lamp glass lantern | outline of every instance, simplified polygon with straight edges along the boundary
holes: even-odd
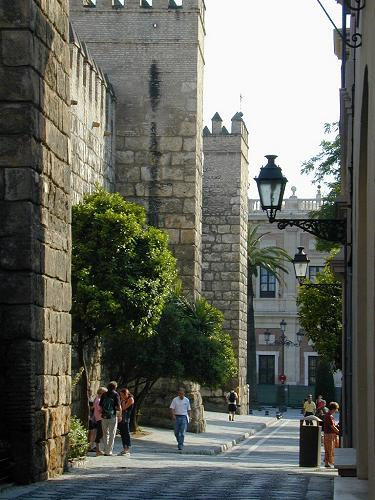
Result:
[[[301,345],[302,342],[305,334],[304,335],[304,331],[301,327],[296,333],[298,345]]]
[[[310,260],[304,251],[304,247],[299,246],[301,247],[298,247],[298,251],[295,255],[293,261],[293,265],[296,277],[299,282],[301,282],[306,278],[307,272],[308,267]]]
[[[284,334],[285,334],[287,324],[284,319],[280,322],[280,329],[283,335]]]
[[[256,181],[262,209],[266,211],[269,215],[270,220],[274,220],[277,211],[281,210],[284,193],[287,180],[285,176],[283,176],[281,168],[275,164],[276,155],[266,155],[268,162],[265,166],[261,168],[259,175],[255,180]]]

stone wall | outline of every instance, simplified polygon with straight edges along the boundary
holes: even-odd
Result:
[[[1,344],[0,365],[0,382],[4,404],[0,413],[0,437],[10,445],[13,480],[22,483],[45,479],[63,471],[69,424],[71,389],[70,384],[70,305],[71,299],[70,276],[70,114],[70,74],[68,8],[68,0],[51,0],[44,2],[29,0],[3,0],[0,4],[0,108],[0,340]]]
[[[92,57],[86,45],[80,41],[72,26],[70,26],[71,83],[71,138],[72,160],[72,176],[71,180],[72,192],[72,204],[77,203],[82,200],[83,194],[90,192],[98,185],[104,186],[108,191],[114,191],[115,181],[115,96],[111,85]]]
[[[146,207],[150,223],[168,231],[172,248],[178,260],[181,275],[186,291],[195,296],[199,295],[201,284],[201,218],[203,74],[204,0],[184,0],[182,6],[178,8],[168,0],[154,0],[150,8],[140,6],[139,0],[127,0],[124,5],[108,0],[97,0],[96,4],[79,0],[71,0],[71,20],[80,38],[86,43],[97,62],[108,75],[116,94],[116,189],[129,200],[141,203]]]
[[[212,304],[223,312],[225,320],[223,328],[231,334],[233,347],[238,360],[238,377],[225,389],[238,388],[242,413],[247,413],[248,391],[246,382],[247,362],[247,245],[248,211],[248,133],[242,118],[242,113],[236,113],[232,119],[231,134],[223,127],[221,117],[216,113],[212,120],[212,131],[205,127],[204,136],[203,220],[202,251],[203,272],[202,293]],[[203,388],[202,393],[206,409],[223,409],[225,405],[224,391],[211,391]]]

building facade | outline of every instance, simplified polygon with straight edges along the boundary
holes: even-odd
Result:
[[[288,273],[280,272],[280,281],[265,269],[259,269],[257,278],[252,282],[255,293],[254,307],[256,334],[256,357],[258,380],[258,401],[263,404],[276,404],[278,399],[278,386],[282,383],[281,376],[285,374],[285,381],[287,402],[291,405],[300,405],[305,393],[314,391],[315,379],[318,357],[313,345],[306,337],[302,336],[298,316],[298,308],[296,302],[299,285],[291,262],[285,262]],[[278,229],[276,224],[270,224],[266,215],[261,209],[259,200],[249,200],[249,224],[259,225],[258,234],[265,234],[260,241],[260,247],[276,246],[285,250],[293,259],[298,247],[303,247],[310,260],[307,277],[314,282],[315,277],[323,268],[328,254],[316,250],[316,237],[296,227],[290,227],[282,231]],[[291,187],[292,195],[285,199],[282,210],[282,218],[308,218],[310,211],[318,209],[321,205],[321,196],[319,188],[315,199],[301,199],[296,196],[296,187]],[[286,323],[285,334],[292,343],[288,345],[279,345],[281,334],[282,322]],[[335,384],[338,388],[341,384],[341,373],[336,373]]]
[[[374,2],[358,2],[360,9],[354,11],[351,4],[340,1],[346,14],[350,14],[350,23],[342,28],[347,34],[351,48],[336,42],[336,52],[342,61],[342,77],[340,93],[341,110],[340,121],[340,131],[343,148],[341,177],[342,181],[342,190],[339,207],[347,223],[347,244],[333,266],[338,275],[343,279],[346,288],[344,312],[345,335],[343,346],[344,368],[343,441],[345,447],[355,449],[357,458],[353,464],[358,479],[368,480],[369,499],[373,494],[375,487],[375,428],[373,416],[375,411],[375,258],[375,227],[373,215],[375,207],[375,64],[373,55],[375,50],[375,33],[374,29],[375,9]],[[361,44],[353,42],[360,40]]]

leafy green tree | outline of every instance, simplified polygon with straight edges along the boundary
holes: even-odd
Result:
[[[322,272],[318,273],[315,284],[320,286],[301,286],[298,293],[297,302],[299,309],[299,315],[300,323],[305,332],[306,336],[313,342],[316,350],[322,359],[333,365],[334,369],[341,369],[341,349],[342,327],[342,298],[339,281],[334,276],[328,264],[327,263]],[[305,281],[307,285],[312,283]]]
[[[155,329],[155,333],[149,337],[113,335],[107,337],[104,344],[103,360],[107,370],[119,383],[129,385],[135,397],[135,406],[131,428],[135,431],[138,425],[137,417],[148,393],[159,378],[164,377],[174,378],[182,380],[188,379],[212,387],[224,386],[236,373],[236,363],[230,336],[222,331],[223,317],[221,313],[204,299],[191,302],[180,295],[174,295],[166,306],[160,322]]]
[[[335,401],[335,389],[333,375],[332,364],[323,358],[324,359],[319,359],[317,368],[316,377],[316,381],[315,394],[317,398],[321,394],[328,404],[332,401]]]
[[[83,367],[81,387],[81,421],[87,421],[87,396],[88,376],[85,352],[90,341],[102,338],[104,335],[113,334],[144,337],[151,335],[160,318],[176,278],[175,260],[168,248],[168,237],[165,232],[147,225],[145,210],[140,206],[126,201],[118,194],[110,194],[103,189],[99,189],[93,194],[85,196],[83,202],[73,207],[72,218],[72,296],[73,345],[77,351],[80,367]]]
[[[306,174],[313,174],[313,183],[320,184],[325,184],[328,190],[327,194],[324,197],[322,205],[318,210],[311,212],[311,217],[319,219],[335,219],[336,213],[335,202],[341,190],[341,172],[340,168],[341,148],[340,137],[338,123],[325,123],[324,128],[324,133],[328,136],[335,136],[331,139],[323,139],[319,145],[320,149],[319,153],[303,163],[301,169],[301,173]],[[317,239],[317,249],[321,251],[328,251],[337,247],[337,243],[328,242],[324,240]]]
[[[254,306],[254,297],[253,278],[258,276],[258,271],[260,267],[264,268],[274,275],[279,282],[280,280],[280,271],[288,273],[285,263],[292,260],[284,249],[274,246],[263,248],[258,247],[260,240],[269,233],[259,234],[259,225],[249,225],[248,232],[248,292],[247,335],[247,368],[248,382],[250,389],[250,402],[254,403],[257,399],[256,345]]]

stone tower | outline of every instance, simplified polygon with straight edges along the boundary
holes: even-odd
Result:
[[[168,231],[172,248],[179,262],[179,269],[186,291],[195,296],[199,295],[201,287],[201,219],[202,165],[202,128],[204,11],[204,0],[183,0],[181,6],[173,0],[87,0],[70,0],[72,22],[79,36],[87,45],[98,64],[108,75],[117,97],[116,114],[116,189],[129,200],[141,203],[146,207],[150,223]]]
[[[212,132],[205,126],[204,133],[203,221],[202,248],[203,279],[202,284],[202,293],[210,302],[224,313],[225,322],[223,327],[231,334],[234,350],[238,360],[238,377],[232,384],[240,390],[241,409],[243,413],[247,413],[247,402],[248,394],[246,382],[247,358],[247,247],[248,209],[248,133],[242,118],[242,113],[235,114],[232,119],[231,133],[223,126],[221,117],[216,113],[212,120]],[[206,407],[222,402],[222,394],[213,394],[204,390]],[[216,402],[214,396],[220,396]]]

